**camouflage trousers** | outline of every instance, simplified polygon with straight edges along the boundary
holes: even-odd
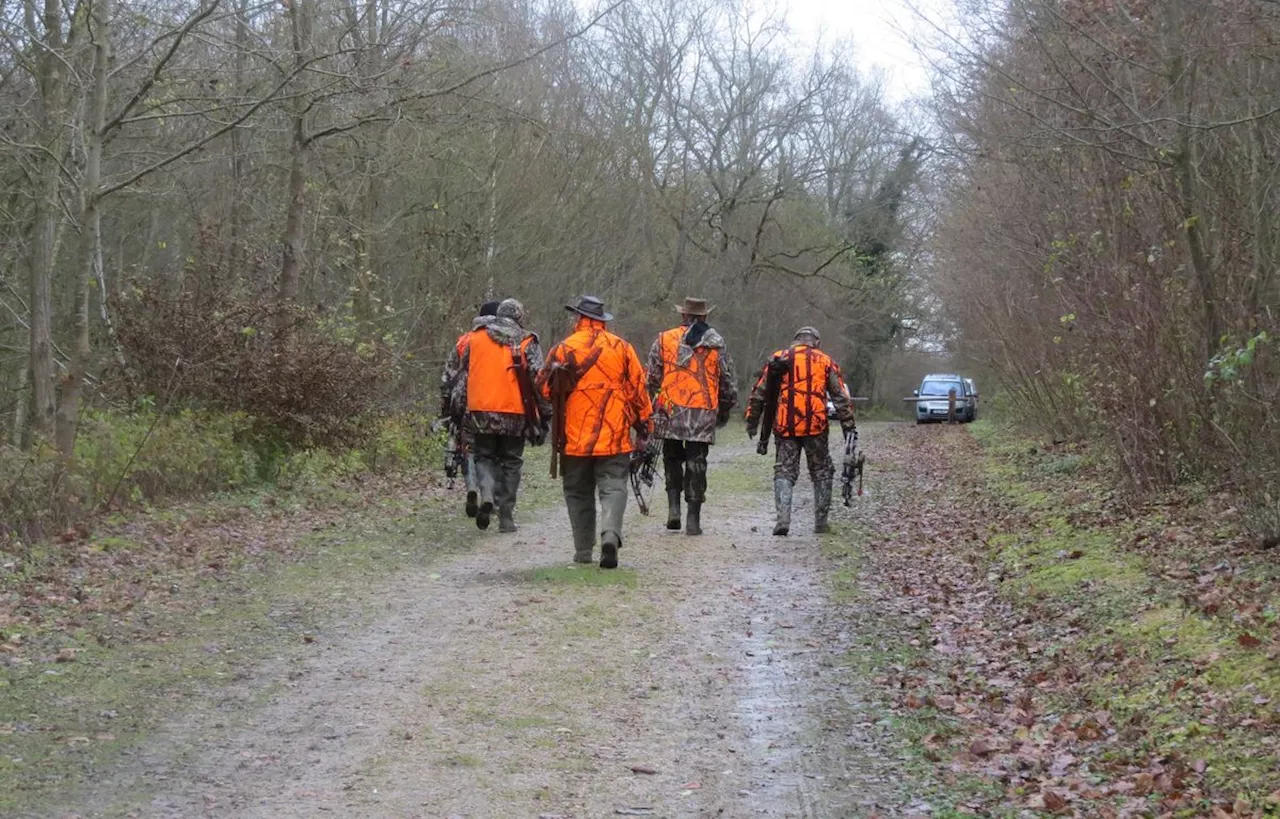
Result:
[[[668,494],[683,492],[686,501],[693,503],[701,503],[705,501],[707,485],[707,460],[710,444],[701,442],[667,439],[663,443],[663,458],[665,474],[665,487]]]
[[[806,459],[811,480],[816,486],[825,484],[830,485],[834,478],[835,470],[829,447],[829,431],[824,431],[817,435],[791,438],[783,437],[777,439],[774,475],[775,479],[783,479],[793,484],[798,480],[800,472],[800,462],[802,451]]]

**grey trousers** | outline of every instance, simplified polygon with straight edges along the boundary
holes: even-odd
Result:
[[[475,462],[475,456],[473,451],[468,450],[464,457],[462,468],[466,492],[479,492],[478,477]]]
[[[477,488],[480,503],[490,502],[497,506],[500,514],[510,515],[514,510],[522,474],[524,437],[489,434],[476,434],[473,445]]]
[[[628,492],[630,454],[599,457],[563,456],[561,462],[564,496],[570,519],[576,552],[589,552],[595,547],[597,534],[616,532],[620,539]],[[597,493],[600,507],[600,520],[597,526]]]

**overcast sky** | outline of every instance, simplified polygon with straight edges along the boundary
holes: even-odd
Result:
[[[764,0],[760,5],[776,8],[785,14],[790,29],[800,46],[820,41],[829,44],[849,39],[853,41],[857,65],[864,69],[879,68],[884,74],[889,95],[898,101],[927,94],[929,87],[929,79],[925,63],[911,46],[908,36],[931,33],[928,28],[903,0]],[[924,9],[931,20],[940,21],[949,16],[952,8],[951,0],[916,0],[915,5]]]

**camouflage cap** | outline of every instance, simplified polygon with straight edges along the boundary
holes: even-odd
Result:
[[[513,298],[509,298],[502,301],[497,307],[496,316],[503,318],[509,318],[519,323],[524,318],[525,312],[524,308],[521,302]]]
[[[794,334],[794,339],[798,340],[804,337],[811,337],[815,343],[820,343],[821,339],[820,333],[815,327],[809,326],[803,326]]]

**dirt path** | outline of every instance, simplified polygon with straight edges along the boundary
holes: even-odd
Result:
[[[105,776],[90,803],[73,807],[81,816],[404,817],[601,817],[613,815],[823,817],[895,815],[902,789],[873,711],[858,698],[859,682],[840,657],[851,639],[823,580],[821,547],[808,529],[813,516],[808,483],[797,488],[796,533],[784,540],[769,535],[772,518],[768,464],[742,444],[717,447],[703,538],[664,531],[658,497],[653,518],[643,518],[630,509],[620,571],[572,566],[567,519],[558,505],[526,521],[517,535],[484,534],[471,550],[403,574],[379,592],[383,610],[370,627],[320,635],[311,658],[300,665],[266,664],[230,686],[222,703],[187,715],[167,729],[125,770]]]

